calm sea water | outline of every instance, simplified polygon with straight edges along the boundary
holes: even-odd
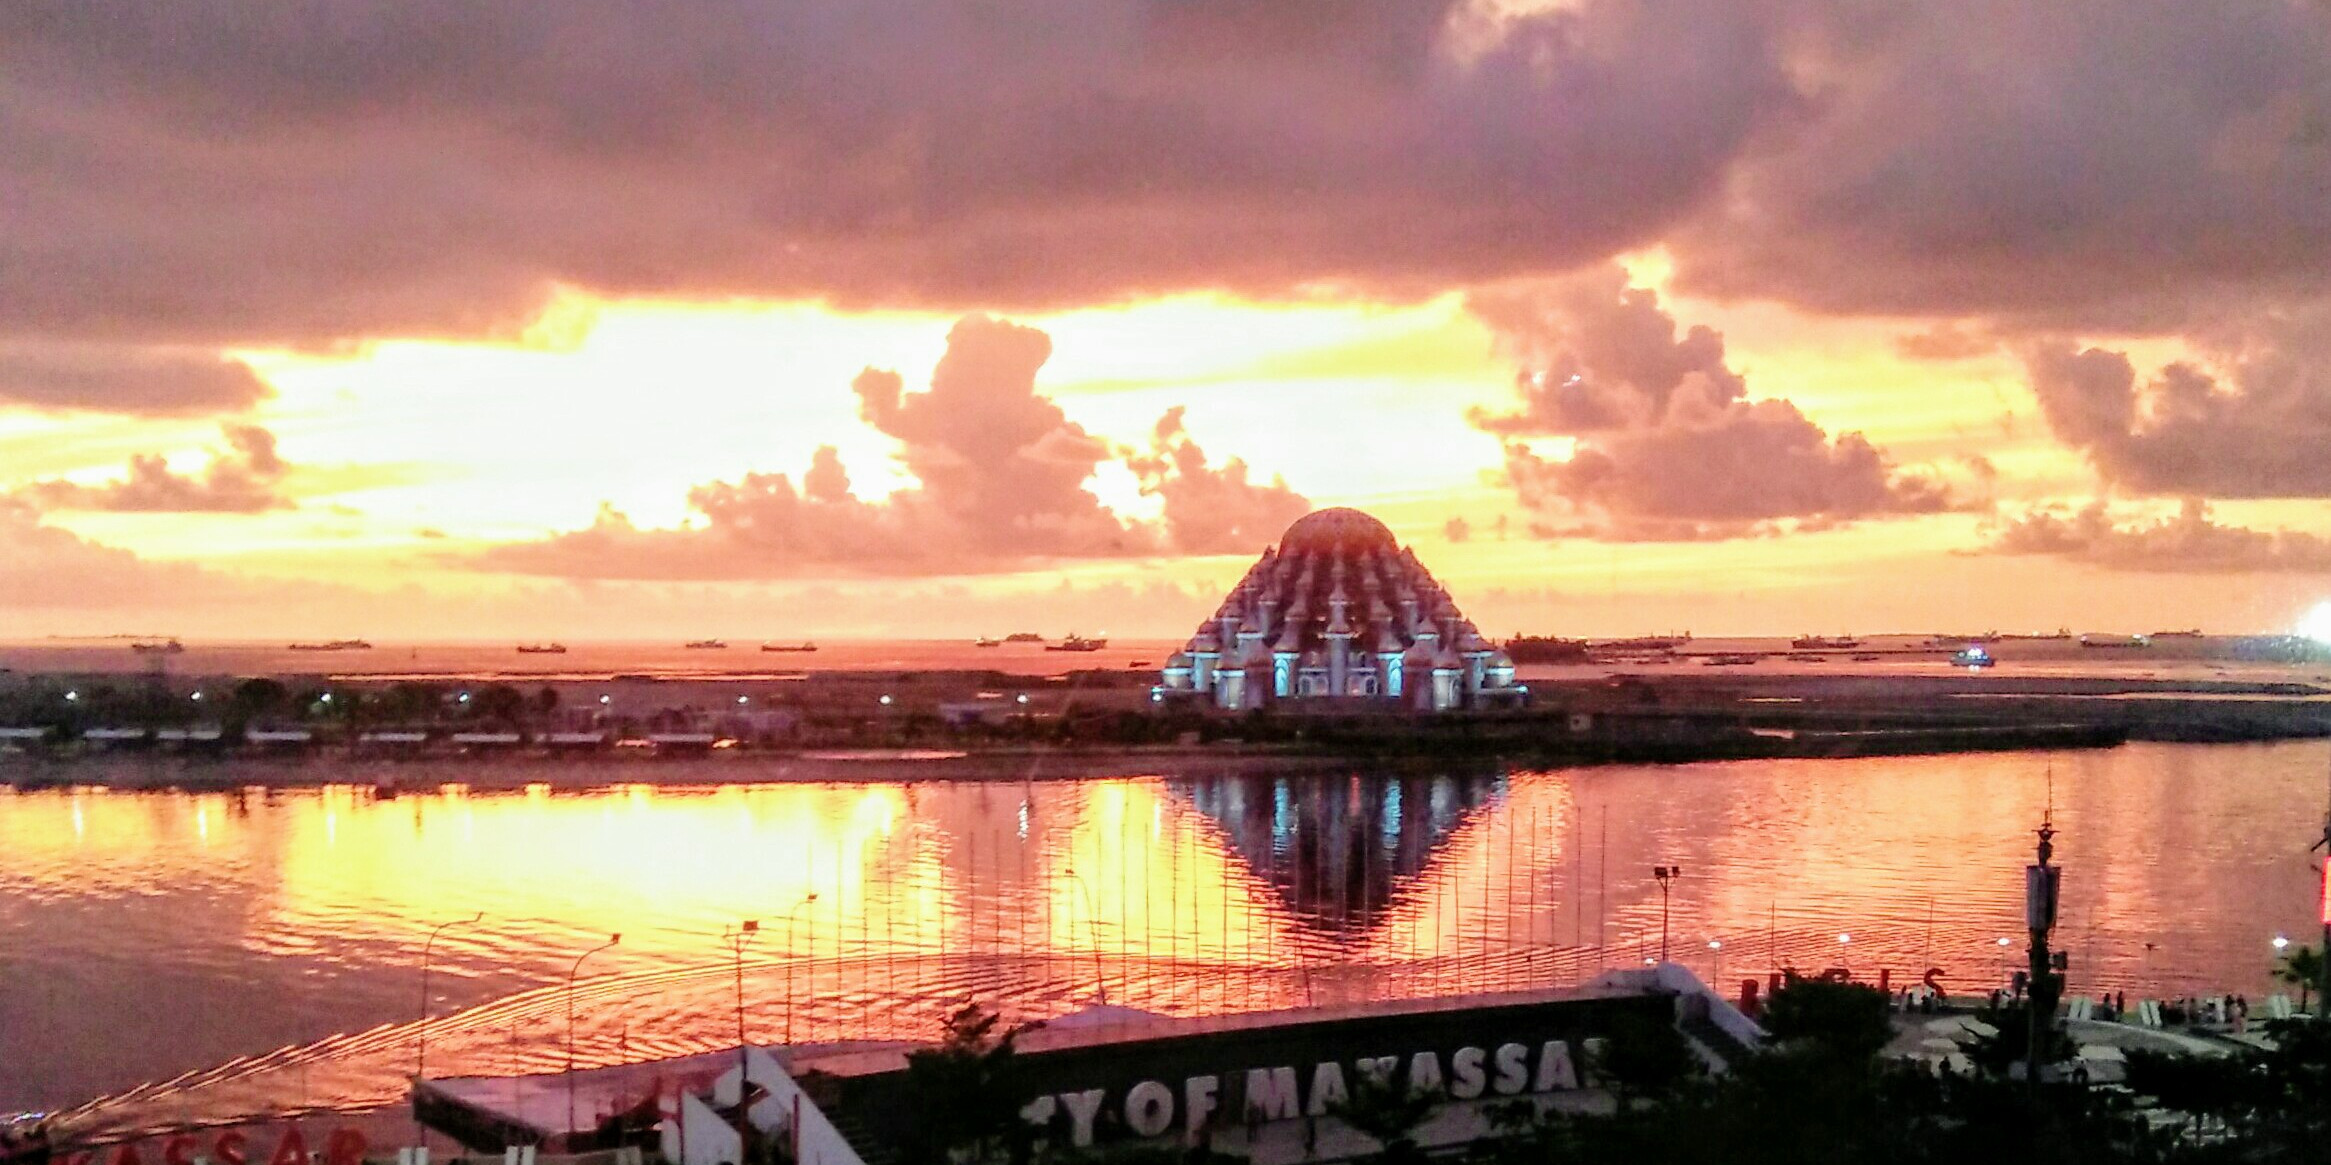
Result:
[[[1732,980],[1782,965],[1910,976],[1934,966],[1960,991],[1999,982],[2020,944],[2020,871],[2051,790],[2066,881],[2059,945],[2071,952],[2075,990],[2267,992],[2273,936],[2312,936],[2315,877],[2306,851],[2321,822],[2331,750],[2314,742],[2257,746],[2133,745],[2107,751],[1591,769],[1482,775],[1181,776],[1075,783],[880,783],[473,794],[458,784],[475,762],[402,770],[430,792],[377,801],[360,786],[210,794],[0,790],[0,1109],[66,1107],[151,1082],[77,1115],[81,1128],[117,1128],[307,1105],[360,1106],[395,1100],[423,1054],[431,1076],[555,1070],[566,1062],[570,1003],[575,1061],[591,1065],[716,1048],[735,1041],[738,963],[721,936],[748,917],[760,924],[742,959],[744,1019],[753,1040],[919,1035],[968,995],[1041,1016],[1096,998],[1177,1014],[1577,980],[1660,953],[1663,903],[1651,866],[1681,864],[1665,913],[1668,951],[1707,977]]]

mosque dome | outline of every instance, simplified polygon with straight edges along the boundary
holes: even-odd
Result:
[[[1323,555],[1354,554],[1373,549],[1393,553],[1399,549],[1396,537],[1382,522],[1361,511],[1341,506],[1313,511],[1287,527],[1280,540],[1281,554],[1307,552]]]

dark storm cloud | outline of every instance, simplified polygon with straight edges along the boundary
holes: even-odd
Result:
[[[244,362],[207,353],[106,345],[0,341],[0,404],[16,404],[49,411],[94,410],[151,415],[230,412],[244,410],[270,395],[270,390]],[[0,268],[0,286],[11,277]],[[10,244],[0,240],[0,252]]]
[[[1801,529],[1885,515],[1937,512],[1952,504],[1942,485],[1898,470],[1858,432],[1833,437],[1785,400],[1749,401],[1745,379],[1726,364],[1723,338],[1703,325],[1682,330],[1649,290],[1627,287],[1624,272],[1611,267],[1532,287],[1477,294],[1468,303],[1524,366],[1513,412],[1474,411],[1475,426],[1504,439],[1506,477],[1542,535],[1632,540],[1705,540],[1773,533],[1785,521]],[[1531,448],[1529,438],[1566,437],[1576,442],[1567,460],[1548,457]]]
[[[2303,298],[2331,282],[2331,6],[2298,0],[2234,0],[2197,6],[2177,0],[1980,0],[1923,6],[1812,0],[1783,3],[1790,74],[1808,97],[1802,115],[1770,121],[1735,169],[1726,198],[1671,238],[1680,288],[1694,293],[1765,296],[1840,313],[2003,317],[2011,321],[2158,331],[2224,311],[2232,301]]]
[[[2331,574],[2331,539],[2295,530],[2264,531],[2215,523],[2202,500],[2188,498],[2174,517],[2117,525],[2101,500],[2069,513],[2039,509],[1998,521],[1983,552],[2014,555],[2050,555],[2124,571],[2197,573],[2264,572]]]
[[[1282,530],[1311,509],[1311,503],[1275,476],[1268,484],[1250,481],[1250,469],[1242,459],[1232,457],[1219,467],[1210,467],[1206,453],[1186,432],[1183,407],[1175,406],[1159,419],[1147,451],[1127,451],[1126,463],[1140,480],[1143,493],[1161,498],[1166,539],[1175,550],[1189,554],[1242,553],[1272,542]]]
[[[898,373],[868,368],[853,383],[865,421],[898,443],[897,460],[919,483],[873,502],[856,496],[834,448],[818,448],[798,487],[789,475],[756,473],[692,488],[688,501],[704,523],[668,529],[641,528],[617,510],[603,507],[591,526],[535,541],[495,546],[467,561],[481,569],[582,578],[747,579],[827,574],[942,575],[1006,572],[1056,561],[1257,551],[1308,505],[1281,482],[1255,484],[1239,459],[1214,468],[1183,430],[1178,408],[1160,421],[1148,452],[1127,451],[1128,466],[1166,508],[1161,523],[1125,519],[1105,506],[1084,484],[1114,455],[1109,445],[1073,422],[1034,383],[1052,345],[1043,331],[980,315],[957,322],[927,391],[908,393]]]
[[[2085,454],[2103,480],[2128,492],[2246,498],[2331,496],[2331,403],[2331,309],[2301,314],[2208,333],[2198,345],[2216,370],[2176,361],[2143,378],[2125,352],[2036,343],[2024,352],[2029,380],[2055,437]]]
[[[290,466],[278,456],[274,434],[256,425],[230,425],[223,427],[228,449],[212,451],[209,462],[198,475],[173,471],[162,454],[133,455],[124,477],[95,485],[63,480],[35,481],[16,490],[16,496],[42,510],[78,510],[124,512],[253,514],[295,506],[280,486]]]
[[[33,1],[0,9],[0,140],[13,227],[0,240],[0,333],[265,344],[507,329],[531,317],[555,283],[621,294],[813,296],[846,305],[1065,305],[1199,287],[1279,295],[1322,285],[1420,295],[1463,281],[1571,265],[1650,238],[1708,196],[1760,115],[1790,100],[1759,18],[1671,0],[1608,0],[1502,21],[1457,12],[1450,0],[1052,0],[1009,6],[925,0],[716,1],[648,9],[609,2],[419,8],[341,0],[286,6]]]

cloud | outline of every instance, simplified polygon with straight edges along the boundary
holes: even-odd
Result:
[[[1784,521],[1803,529],[1880,516],[1937,512],[1953,504],[1941,483],[1901,472],[1858,432],[1833,437],[1785,400],[1748,401],[1745,379],[1726,364],[1722,336],[1701,325],[1682,330],[1650,290],[1627,287],[1625,271],[1613,266],[1558,281],[1477,293],[1467,301],[1526,369],[1517,381],[1518,407],[1508,412],[1475,409],[1474,425],[1504,440],[1506,478],[1544,536],[1588,536],[1614,540],[1706,540],[1774,533]],[[1531,437],[1568,440],[1568,457],[1549,457],[1531,446]]]
[[[2331,496],[2331,460],[2320,455],[2331,439],[2331,304],[2308,313],[2260,322],[2205,338],[2200,347],[2217,372],[2193,362],[2170,362],[2140,386],[2137,369],[2123,351],[2035,343],[2023,353],[2029,381],[2054,436],[2084,453],[2104,482],[2139,493],[2249,498]]]
[[[1309,505],[1281,481],[1257,485],[1240,459],[1213,469],[1182,427],[1179,408],[1160,419],[1150,451],[1125,453],[1145,492],[1162,498],[1166,510],[1160,523],[1128,519],[1105,507],[1085,484],[1113,454],[1109,444],[1075,423],[1035,387],[1036,374],[1051,354],[1050,338],[1040,330],[975,314],[955,323],[926,391],[909,393],[897,372],[868,368],[852,382],[864,421],[897,442],[897,461],[919,483],[874,501],[857,497],[834,447],[818,448],[798,485],[785,473],[755,473],[694,487],[687,500],[705,524],[662,529],[640,527],[614,508],[603,507],[589,528],[491,547],[466,561],[480,569],[581,578],[750,579],[828,574],[947,575],[1017,571],[1056,561],[1257,551]]]
[[[1186,554],[1243,553],[1273,541],[1283,529],[1312,508],[1310,502],[1275,476],[1268,485],[1249,481],[1250,468],[1235,456],[1216,469],[1183,426],[1184,408],[1176,405],[1158,420],[1147,452],[1127,451],[1126,462],[1140,480],[1143,493],[1161,498],[1166,540],[1173,549]]]
[[[2288,0],[2233,0],[2199,7],[2170,0],[2074,0],[2042,5],[1993,0],[1937,5],[1875,5],[1817,0],[1781,5],[1791,80],[1807,99],[1792,116],[1767,120],[1732,170],[1727,194],[1668,238],[1679,289],[1692,295],[1768,297],[1839,314],[1996,317],[2031,326],[2167,331],[2245,300],[2308,298],[2331,283],[2331,6]]]
[[[2331,538],[2293,530],[2264,531],[2214,523],[2204,500],[2187,498],[2174,517],[2117,525],[2100,499],[2070,513],[2038,509],[1994,523],[1984,553],[2015,555],[2049,555],[2123,571],[2191,573],[2286,573],[2331,574]]]
[[[83,410],[148,415],[197,414],[242,411],[271,395],[271,390],[249,366],[238,360],[200,352],[108,345],[0,341],[0,401],[53,411]],[[0,272],[0,285],[9,277]]]
[[[0,496],[0,606],[14,610],[162,608],[212,601],[230,601],[242,597],[243,583],[190,565],[147,561],[130,551],[85,539],[65,529],[43,523],[38,512],[28,503]]]
[[[1198,0],[1046,0],[1005,9],[968,0],[701,4],[655,16],[602,0],[421,14],[359,0],[320,0],[296,12],[213,3],[95,8],[68,0],[31,0],[0,15],[0,156],[9,157],[11,228],[0,242],[0,333],[251,346],[512,330],[533,316],[558,285],[617,295],[801,297],[850,306],[1047,308],[1197,289],[1284,296],[1329,288],[1421,296],[1467,281],[1564,268],[1648,241],[1711,196],[1761,117],[1792,102],[1762,15],[1661,0],[1591,0],[1554,10],[1493,15],[1457,0]]]
[[[199,475],[174,472],[161,454],[134,455],[123,478],[92,485],[59,479],[34,482],[15,490],[15,496],[43,510],[251,514],[294,507],[295,503],[279,488],[290,467],[277,453],[275,436],[267,430],[253,425],[223,425],[229,449],[212,451],[211,459]]]

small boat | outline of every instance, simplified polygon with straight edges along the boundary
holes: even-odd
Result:
[[[165,641],[153,642],[133,642],[129,648],[136,654],[179,654],[185,651],[183,644],[174,638]]]
[[[2202,637],[2202,632],[2198,629],[2184,629],[2180,630],[2159,630],[2152,632],[2150,638],[2156,639],[2167,638],[2197,639]]]
[[[1851,656],[1852,661],[1857,662],[1877,662],[1881,660],[1881,656],[1874,653],[1858,653]]]
[[[1000,646],[1003,641],[992,637],[980,636],[973,641],[974,646],[980,648],[991,648]]]
[[[726,649],[728,646],[725,641],[718,639],[704,639],[686,642],[683,646],[687,649],[703,650],[712,649]]]
[[[1032,632],[1016,632],[1007,635],[1002,642],[1011,643],[1042,643],[1046,640],[1041,634]]]
[[[1995,662],[1989,652],[1980,644],[1969,644],[1954,654],[1951,660],[1951,664],[1973,670],[1991,667]]]
[[[1088,638],[1072,631],[1059,642],[1045,645],[1045,650],[1060,652],[1096,652],[1107,646],[1107,637]]]
[[[2144,635],[2116,635],[2082,634],[2078,641],[2083,649],[2142,649],[2150,646],[2150,638]]]
[[[288,645],[288,649],[294,651],[319,652],[332,652],[358,650],[370,650],[373,646],[370,642],[359,639],[347,639],[318,642],[294,643]]]
[[[760,646],[760,650],[764,652],[780,652],[791,653],[814,652],[818,649],[814,642],[804,641],[797,644],[784,644],[763,642]]]
[[[565,654],[569,650],[565,645],[558,643],[539,643],[537,644],[521,644],[516,647],[516,651],[521,654]]]

